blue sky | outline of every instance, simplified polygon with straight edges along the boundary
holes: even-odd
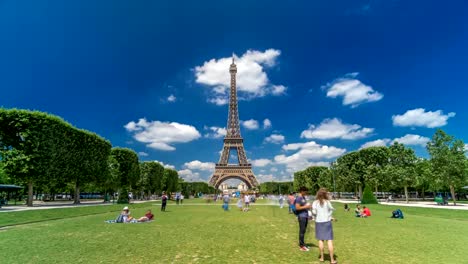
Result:
[[[463,0],[441,1],[224,1],[40,1],[24,1],[2,0],[0,6],[0,106],[40,110],[58,115],[78,127],[93,131],[110,140],[114,146],[130,147],[139,153],[141,160],[157,160],[178,170],[181,176],[189,180],[208,180],[222,147],[222,134],[227,122],[226,85],[229,77],[228,66],[233,52],[238,64],[239,106],[246,151],[259,180],[289,180],[294,171],[315,164],[326,164],[342,154],[365,146],[390,144],[395,139],[415,149],[418,155],[427,156],[424,145],[438,127],[468,143],[468,107],[468,4]]]

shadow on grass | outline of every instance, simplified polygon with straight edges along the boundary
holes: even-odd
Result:
[[[327,261],[331,261],[330,255],[331,254],[327,253],[325,254],[324,255],[324,260]],[[338,262],[338,256],[335,254],[333,255],[336,262]],[[320,255],[318,255],[318,258],[320,258]]]

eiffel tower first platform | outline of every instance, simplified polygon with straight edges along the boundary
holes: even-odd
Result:
[[[244,148],[243,141],[240,130],[237,95],[236,78],[237,68],[233,58],[230,68],[231,81],[230,86],[230,96],[227,129],[227,133],[224,139],[224,144],[221,156],[219,161],[215,167],[215,171],[208,183],[217,189],[221,183],[229,179],[238,179],[246,183],[249,188],[258,187],[258,182],[252,170],[252,165],[248,162]],[[230,151],[233,149],[237,150],[237,154],[238,164],[229,164]]]

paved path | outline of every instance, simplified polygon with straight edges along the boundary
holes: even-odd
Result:
[[[468,210],[468,204],[462,204],[458,203],[455,207],[453,204],[446,205],[444,206],[440,205],[436,205],[434,201],[413,201],[407,204],[408,203],[397,201],[399,202],[380,202],[380,204],[385,205],[389,205],[406,207],[410,207],[431,208],[443,209],[462,210]],[[345,203],[354,204],[358,203],[358,201],[354,200],[333,200],[333,202]]]
[[[46,202],[48,203],[40,202],[35,202],[32,207],[28,207],[24,205],[13,206],[7,205],[9,206],[4,206],[0,209],[0,213],[5,212],[25,211],[32,210],[39,210],[59,208],[71,208],[75,207],[98,206],[105,206],[114,204],[112,203],[104,203],[101,201],[83,201],[77,205],[71,201],[69,202]],[[154,200],[145,200],[143,201],[132,201],[132,205],[133,204],[148,202],[154,202]]]

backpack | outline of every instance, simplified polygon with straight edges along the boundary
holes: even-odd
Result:
[[[297,209],[296,208],[295,203],[294,202],[291,206],[291,211],[297,216],[299,213]]]

